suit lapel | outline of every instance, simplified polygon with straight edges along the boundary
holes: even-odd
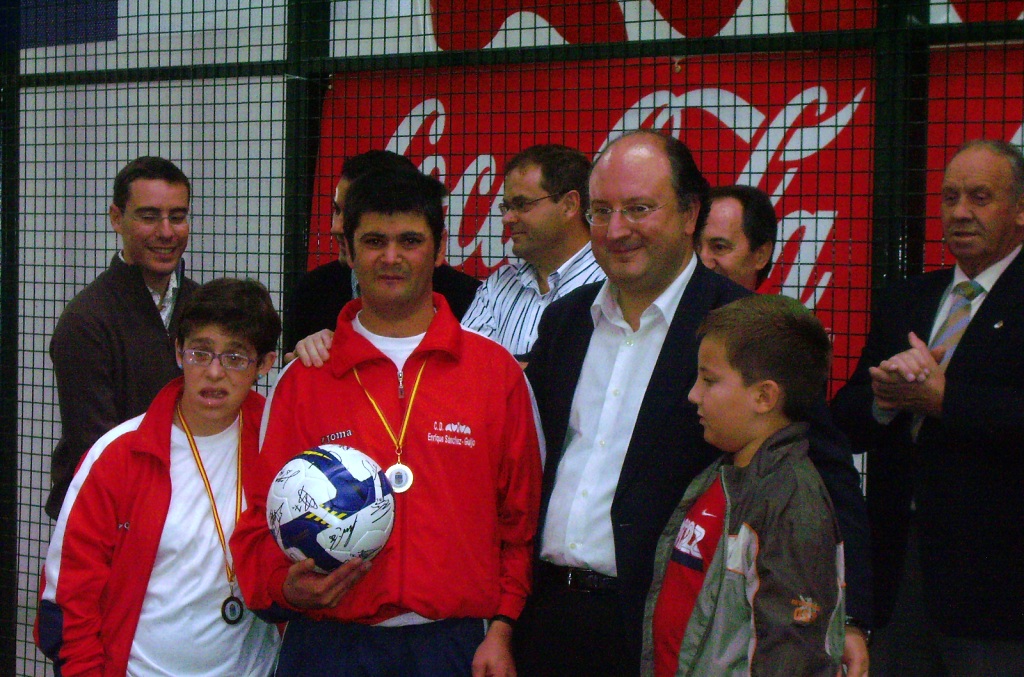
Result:
[[[718,275],[698,264],[686,288],[673,317],[638,414],[632,437],[624,460],[617,491],[628,486],[634,477],[643,468],[643,456],[657,446],[653,438],[669,417],[679,417],[686,406],[688,393],[695,381],[698,343],[695,335],[701,322],[713,306],[714,295],[709,285],[712,275]]]
[[[933,328],[943,295],[952,281],[953,275],[953,269],[947,269],[939,273],[921,278],[926,284],[916,299],[912,299],[913,306],[910,310],[909,330],[914,332],[923,342],[928,342]],[[903,337],[906,349],[910,347],[906,337]]]
[[[559,358],[557,367],[553,364],[544,372],[544,378],[553,380],[550,388],[537,384],[535,389],[544,388],[548,393],[542,398],[547,404],[548,412],[541,410],[547,449],[542,495],[545,506],[553,486],[558,465],[563,455],[571,408],[582,367],[594,329],[590,308],[602,285],[596,283],[592,290],[584,288],[577,303],[571,307],[566,319],[560,325],[558,333],[551,341],[551,346],[558,346],[559,354],[548,359],[548,364]]]
[[[1009,314],[1019,314],[1020,293],[1024,285],[1024,251],[1009,265],[986,296],[982,304],[968,325],[954,354],[947,366],[947,371],[955,373],[962,364],[974,364],[985,357],[972,353],[972,347],[991,345],[990,340],[996,340],[995,335],[1001,327]]]
[[[566,328],[567,331],[563,341],[558,344],[562,349],[562,364],[559,370],[560,391],[566,393],[568,397],[560,398],[557,403],[560,409],[557,415],[557,420],[565,423],[560,432],[556,432],[559,449],[559,457],[564,446],[570,415],[571,406],[580,377],[582,368],[594,329],[590,308],[594,299],[588,298],[576,307],[576,315]],[[599,289],[595,289],[594,298]]]

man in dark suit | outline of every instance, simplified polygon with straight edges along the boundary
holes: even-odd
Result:
[[[651,581],[655,543],[689,481],[718,455],[704,440],[700,420],[686,396],[696,377],[696,329],[707,312],[750,292],[701,265],[693,253],[692,235],[708,214],[708,185],[686,147],[676,139],[647,131],[628,134],[605,149],[593,166],[590,181],[591,208],[588,214],[595,257],[608,276],[608,282],[585,286],[552,304],[543,316],[527,372],[538,403],[548,450],[543,489],[533,593],[515,631],[517,667],[522,675],[637,675],[644,599]],[[840,513],[863,514],[863,503],[848,449],[818,450],[813,455]],[[864,592],[850,589],[850,605],[863,605]]]
[[[934,675],[1020,675],[1024,669],[1024,457],[1020,452],[1024,433],[1024,259],[1019,255],[1024,237],[1024,157],[1018,149],[1000,141],[981,140],[965,144],[947,165],[941,192],[944,240],[957,265],[900,282],[876,301],[869,335],[856,371],[832,403],[836,421],[857,444],[869,449],[868,501],[876,579],[878,621],[885,623],[896,606],[892,631],[904,626],[924,643],[886,646],[884,663],[896,674]],[[923,614],[909,624],[898,621],[908,609],[922,606]],[[899,586],[909,532],[919,547],[906,553],[907,572]],[[906,663],[911,654],[919,654],[928,665]]]
[[[332,203],[332,217],[331,234],[339,247],[339,259],[316,268],[305,275],[297,285],[286,308],[284,322],[288,352],[294,350],[297,341],[325,329],[334,330],[341,308],[358,294],[358,284],[350,268],[345,262],[345,243],[342,217],[346,193],[353,182],[360,177],[373,171],[417,171],[416,166],[405,156],[390,151],[372,150],[349,158],[345,160]],[[472,302],[480,281],[444,263],[434,269],[433,289],[444,296],[457,319],[461,319]]]

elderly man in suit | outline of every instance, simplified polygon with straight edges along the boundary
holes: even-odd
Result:
[[[514,643],[520,675],[634,675],[638,673],[644,599],[651,582],[655,544],[688,482],[717,456],[704,439],[698,415],[686,397],[697,376],[697,328],[707,312],[750,292],[702,266],[693,252],[692,235],[708,212],[708,185],[685,145],[673,138],[647,130],[626,135],[608,146],[594,164],[590,179],[591,206],[589,213],[594,254],[609,280],[587,285],[554,302],[543,315],[527,372],[538,401],[548,452],[544,478],[533,593],[516,628]],[[848,448],[813,449],[811,453],[840,512],[855,524],[864,509]],[[866,596],[863,590],[851,589],[850,607],[857,610]]]
[[[874,530],[872,548],[878,583],[900,580],[908,531],[919,547],[907,551],[907,572],[901,585],[878,585],[876,603],[880,621],[886,621],[895,606],[894,626],[909,626],[909,637],[924,638],[924,645],[891,647],[891,674],[942,675],[1024,675],[1024,455],[1020,454],[1024,430],[1024,259],[1020,255],[1024,234],[1024,158],[1020,150],[1001,141],[979,140],[965,144],[947,164],[941,191],[941,212],[945,244],[957,265],[908,279],[878,297],[869,335],[856,371],[832,403],[837,423],[869,451],[868,506]],[[909,609],[922,606],[924,612],[908,624],[896,621]],[[926,665],[906,663],[910,655],[920,655]]]

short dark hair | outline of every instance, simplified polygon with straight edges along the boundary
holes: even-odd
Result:
[[[607,146],[605,151],[617,142],[625,138],[638,135],[648,136],[658,140],[669,161],[672,185],[681,206],[695,200],[698,204],[698,211],[695,232],[703,229],[710,207],[708,196],[710,185],[699,169],[689,148],[677,138],[652,129],[640,129],[627,132]],[[597,164],[598,157],[591,169]]]
[[[267,289],[258,281],[251,279],[219,278],[202,285],[185,301],[178,326],[176,339],[180,345],[184,345],[188,337],[203,327],[214,325],[226,333],[250,342],[255,348],[259,358],[275,350],[281,331],[281,321]]]
[[[715,338],[724,345],[729,365],[740,373],[746,385],[766,380],[778,382],[783,394],[783,414],[791,421],[806,421],[817,402],[824,397],[830,366],[832,350],[831,342],[820,321],[796,299],[777,295],[755,295],[742,298],[708,313],[698,330],[698,336]]]
[[[160,180],[173,185],[185,185],[190,200],[191,194],[191,187],[189,179],[179,167],[169,160],[154,156],[143,156],[132,161],[119,171],[114,181],[112,202],[123,212],[126,208],[130,193],[132,183],[140,179]]]
[[[352,182],[369,173],[376,171],[418,171],[416,165],[406,156],[386,150],[372,150],[347,158],[344,162],[340,177]]]
[[[1014,145],[999,139],[975,139],[966,142],[959,148],[950,161],[965,151],[978,148],[984,148],[1007,159],[1011,167],[1011,189],[1016,199],[1024,198],[1024,154],[1021,149]]]
[[[770,198],[764,191],[753,187],[741,185],[733,185],[711,188],[709,192],[710,205],[719,199],[733,198],[740,203],[742,210],[742,228],[752,252],[767,243],[774,249],[777,239],[778,219]],[[757,284],[759,285],[769,276],[773,263],[770,255],[767,263],[757,274]],[[705,223],[694,234],[695,247],[703,234]]]
[[[350,253],[354,251],[355,234],[363,214],[376,213],[390,215],[402,213],[423,215],[427,222],[434,239],[435,254],[439,249],[445,226],[443,201],[448,192],[442,183],[434,178],[416,171],[375,171],[362,176],[353,183],[346,196],[343,215],[344,223],[349,225],[344,230]]]
[[[534,165],[540,168],[542,177],[541,186],[546,193],[560,196],[572,191],[578,191],[581,201],[581,214],[589,208],[589,185],[590,159],[578,150],[561,144],[540,144],[529,147],[516,155],[505,165],[505,174]]]

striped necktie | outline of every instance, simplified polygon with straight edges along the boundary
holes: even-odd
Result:
[[[947,364],[971,319],[971,302],[984,292],[984,288],[974,280],[959,282],[952,290],[953,302],[947,316],[929,347],[933,350],[942,347],[947,349],[940,363],[942,367]]]
[[[971,319],[971,302],[983,292],[984,288],[974,280],[959,282],[952,291],[953,300],[949,312],[929,346],[932,351],[942,346],[946,349],[939,366],[944,368],[949,361],[969,323]],[[911,432],[912,438],[916,441],[925,417],[920,414],[915,414],[912,419]]]

